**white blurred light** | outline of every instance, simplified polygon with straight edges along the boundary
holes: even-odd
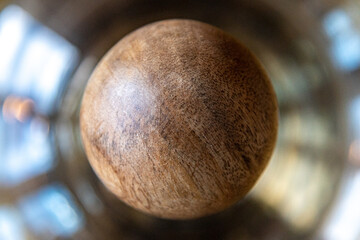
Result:
[[[0,61],[0,94],[4,94],[5,90],[8,90],[8,79],[12,76],[10,76],[13,68],[14,62],[20,50],[19,46],[22,44],[25,39],[24,37],[28,28],[27,15],[18,7],[13,5],[6,8],[1,12],[0,17],[0,54],[1,52]]]
[[[330,216],[330,217],[325,226],[323,233],[323,238],[327,240],[358,240],[360,236],[360,204],[360,172],[358,172],[348,178],[346,182],[334,209]]]
[[[3,240],[21,240],[25,239],[24,228],[20,217],[17,213],[16,210],[10,207],[4,206],[0,206],[0,239]]]
[[[360,236],[360,184],[360,171],[355,169],[349,169],[348,171],[337,200],[329,218],[325,225],[323,232],[323,238],[327,240],[358,240]],[[353,138],[358,139],[360,136],[360,95],[350,103],[349,109],[350,129],[352,129]],[[358,156],[358,141],[355,140],[351,145],[349,151],[350,162],[354,164],[358,164],[357,160]]]

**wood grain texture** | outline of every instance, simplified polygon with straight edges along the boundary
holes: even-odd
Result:
[[[84,147],[91,165],[102,182],[125,203],[144,212],[160,217],[175,219],[191,219],[215,213],[228,207],[243,197],[251,188],[267,164],[275,144],[277,133],[278,113],[275,95],[268,77],[252,53],[233,38],[219,29],[204,23],[188,20],[167,20],[145,26],[128,35],[116,44],[99,63],[89,81],[84,94],[80,115],[80,125]]]

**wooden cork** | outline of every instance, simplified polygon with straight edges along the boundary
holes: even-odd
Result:
[[[129,34],[120,41],[108,52],[95,69],[89,81],[84,94],[80,115],[80,125],[84,147],[91,165],[98,176],[111,192],[127,204],[146,213],[164,218],[177,219],[190,219],[200,217],[218,212],[230,206],[246,195],[266,166],[274,148],[277,134],[278,114],[276,98],[270,81],[259,62],[249,50],[229,35],[217,28],[200,22],[188,20],[165,20],[148,25]]]

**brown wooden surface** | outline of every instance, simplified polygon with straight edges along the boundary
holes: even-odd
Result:
[[[112,48],[97,66],[85,90],[80,116],[81,132],[86,153],[93,168],[99,177],[110,190],[126,203],[140,210],[160,217],[178,219],[189,219],[211,214],[222,210],[239,200],[249,191],[265,167],[274,147],[277,133],[277,105],[271,83],[256,59],[248,50],[234,39],[217,28],[199,22],[186,20],[169,20],[148,25],[128,35]]]

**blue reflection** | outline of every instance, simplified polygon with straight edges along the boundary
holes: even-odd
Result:
[[[357,69],[360,65],[360,35],[358,30],[354,26],[352,22],[350,17],[346,11],[338,9],[331,12],[325,16],[323,23],[325,31],[331,40],[331,53],[334,60],[337,65],[342,69],[346,71],[352,71]]]
[[[0,239],[3,240],[21,240],[25,239],[24,228],[20,217],[17,213],[16,210],[10,207],[4,206],[0,206]]]
[[[51,169],[54,165],[54,157],[51,139],[46,128],[42,127],[41,123],[37,123],[35,119],[25,124],[16,122],[12,124],[6,124],[0,116],[0,154],[1,152],[0,161],[0,185],[10,187],[18,184],[35,176],[43,173]]]
[[[34,20],[29,14],[16,5],[9,5],[0,14],[0,102],[4,103],[1,110],[3,114],[0,118],[0,186],[13,186],[49,170],[54,166],[54,162],[52,142],[48,132],[49,126],[42,128],[36,127],[36,116],[43,116],[51,114],[55,111],[62,92],[79,58],[77,49],[63,38]],[[21,103],[21,99],[26,99],[34,105],[33,109]],[[15,96],[11,101],[9,95]],[[15,121],[6,121],[10,119]]]
[[[59,184],[53,184],[42,189],[36,193],[24,198],[20,201],[19,206],[24,215],[25,220],[34,233],[50,238],[49,234],[53,236],[69,237],[82,228],[84,224],[84,219],[82,214],[76,205],[71,194],[67,189],[67,188]]]
[[[0,94],[3,95],[10,90],[10,80],[11,74],[13,70],[16,59],[16,57],[20,51],[20,47],[25,38],[26,33],[29,26],[27,19],[27,15],[16,7],[10,6],[1,12],[0,17],[0,50],[1,54],[0,61]]]
[[[58,98],[65,86],[66,81],[73,70],[78,60],[78,52],[71,44],[57,34],[38,23],[33,18],[20,8],[14,5],[11,5],[3,10],[0,15],[0,95],[12,94],[29,97],[35,101],[38,111],[44,114],[48,114],[54,111]]]

